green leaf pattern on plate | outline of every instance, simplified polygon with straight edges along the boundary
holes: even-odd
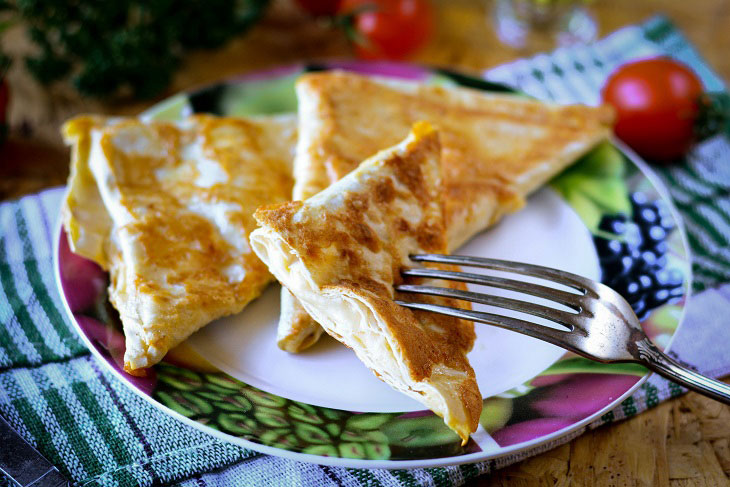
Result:
[[[613,364],[604,364],[597,362],[578,356],[570,356],[557,362],[540,374],[540,376],[579,373],[602,373],[613,374],[634,375],[641,377],[647,373],[647,369],[641,365],[629,363]]]
[[[277,396],[248,385],[223,373],[202,373],[163,363],[157,366],[158,386],[152,396],[177,413],[226,433],[269,446],[320,455],[382,460],[396,458],[432,457],[434,447],[441,451],[446,447],[453,456],[464,453],[459,437],[444,424],[442,419],[429,412],[420,413],[415,417],[393,413],[369,413],[361,414],[307,404]],[[496,425],[493,420],[486,420],[489,424]]]
[[[220,108],[227,116],[249,116],[288,113],[295,113],[297,109],[297,101],[294,88],[294,83],[301,73],[297,73],[272,80],[253,81],[247,83],[229,87],[223,93],[220,100]]]
[[[602,215],[608,213],[623,213],[630,214],[631,210],[627,187],[624,179],[625,167],[625,158],[611,143],[604,142],[554,179],[551,184],[576,211],[589,229],[595,234]]]

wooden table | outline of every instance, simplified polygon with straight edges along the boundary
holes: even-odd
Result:
[[[730,409],[693,393],[661,405],[628,421],[589,432],[566,445],[475,480],[469,485],[632,485],[715,486],[730,484]],[[13,125],[11,138],[0,150],[0,201],[65,183],[69,155],[58,137],[58,123],[71,116],[84,111],[115,114],[136,114],[154,102],[105,104],[80,98],[64,85],[45,90],[26,76],[17,62],[9,77],[12,90],[11,120]],[[276,2],[263,21],[246,35],[218,51],[192,53],[175,77],[169,93],[211,82],[246,71],[305,59],[348,56],[350,51],[342,35],[305,17],[290,4],[283,0]],[[723,0],[610,0],[597,0],[593,6],[603,35],[625,25],[639,22],[658,12],[663,12],[675,22],[725,80],[730,80],[730,2]],[[430,44],[413,59],[418,62],[452,67],[474,73],[527,54],[501,45],[492,31],[489,2],[443,0],[436,2],[438,14],[437,31]],[[17,28],[6,37],[3,47],[16,55],[29,49]]]

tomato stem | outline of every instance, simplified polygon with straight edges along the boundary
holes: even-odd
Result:
[[[712,92],[701,94],[699,103],[700,109],[694,127],[696,140],[701,141],[720,133],[730,137],[730,94],[723,92]]]
[[[380,7],[374,3],[367,3],[362,5],[359,5],[344,13],[333,17],[332,20],[334,25],[342,28],[347,38],[352,44],[363,47],[370,47],[371,45],[367,38],[360,33],[356,28],[355,23],[357,16],[363,13],[378,11]]]

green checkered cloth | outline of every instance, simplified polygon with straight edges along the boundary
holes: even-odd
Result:
[[[565,103],[582,103],[596,105],[600,100],[600,89],[609,73],[619,64],[631,60],[667,54],[687,64],[699,75],[707,91],[725,91],[724,83],[708,66],[689,42],[665,17],[655,17],[641,26],[624,28],[592,46],[580,48],[566,48],[504,65],[486,72],[486,78],[513,86],[537,98]],[[726,197],[730,180],[730,168],[727,164],[717,164],[718,160],[728,161],[727,140],[719,138],[702,145],[690,159],[690,163],[669,168],[655,168],[669,188],[676,205],[684,215],[688,238],[693,252],[693,268],[694,288],[698,291],[712,287],[718,283],[730,282],[730,233],[726,230],[729,224],[730,202]]]
[[[23,436],[77,485],[131,486],[174,485],[306,485],[339,486],[462,485],[466,480],[554,447],[581,434],[585,429],[530,451],[487,462],[444,468],[387,471],[339,468],[300,463],[250,451],[222,441],[178,422],[145,402],[92,358],[63,313],[52,266],[52,244],[63,189],[55,189],[0,205],[0,414]],[[672,349],[706,374],[721,375],[730,372],[730,360],[716,336],[727,331],[718,317],[726,315],[730,305],[730,260],[730,149],[725,139],[715,139],[704,144],[687,164],[661,171],[685,220],[694,256],[695,289],[705,291],[695,296]],[[672,55],[694,67],[710,90],[721,90],[722,84],[682,36],[666,19],[656,18],[639,27],[629,27],[592,46],[563,50],[507,65],[485,73],[488,78],[509,83],[539,98],[596,103],[598,90],[608,72],[626,60],[658,54]],[[628,417],[682,392],[678,386],[654,377],[632,397],[587,428]],[[0,486],[12,484],[8,478],[0,478]]]

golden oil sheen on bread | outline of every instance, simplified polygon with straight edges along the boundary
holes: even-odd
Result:
[[[126,338],[125,369],[130,372],[156,364],[172,348],[213,319],[241,311],[273,278],[251,250],[247,238],[256,225],[252,214],[258,206],[289,200],[292,188],[291,166],[297,131],[292,117],[240,119],[197,115],[179,122],[146,122],[135,119],[108,119],[100,117],[80,117],[67,122],[63,131],[68,143],[73,146],[72,170],[62,215],[73,251],[92,259],[110,271],[109,300],[119,312]]]
[[[423,252],[444,253],[447,246],[441,199],[440,150],[437,133],[426,123],[417,125],[405,141],[366,160],[355,170],[329,188],[306,200],[268,206],[257,210],[255,216],[261,227],[250,234],[252,247],[282,284],[300,300],[306,310],[322,324],[326,332],[349,347],[384,382],[424,404],[440,416],[465,442],[476,429],[482,405],[482,399],[471,367],[466,356],[475,339],[473,323],[424,312],[415,312],[395,304],[394,285],[401,282],[400,269],[410,264],[409,254]],[[423,298],[456,306],[456,302],[434,298]]]
[[[542,185],[610,134],[613,115],[609,107],[564,106],[536,101],[523,96],[487,93],[466,88],[437,86],[382,78],[373,78],[346,72],[331,71],[302,75],[296,85],[299,108],[299,137],[294,167],[295,199],[307,198],[343,177],[376,151],[391,146],[403,138],[416,120],[429,120],[440,131],[442,147],[441,160],[448,250],[452,251],[508,213],[522,207],[528,194]],[[294,299],[282,299],[283,308],[277,337],[280,348],[297,353],[316,341],[319,326],[306,316]]]

